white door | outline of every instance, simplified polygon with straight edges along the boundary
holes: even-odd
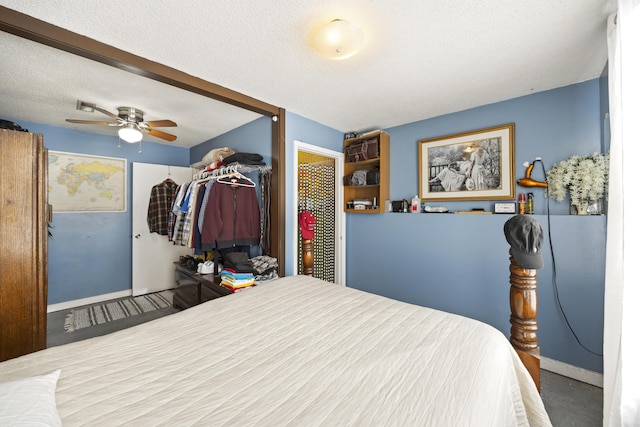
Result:
[[[192,180],[193,170],[188,167],[184,167],[139,163],[133,162],[132,201],[132,292],[134,296],[165,290],[175,287],[174,270],[174,262],[179,260],[180,255],[193,254],[193,249],[184,246],[174,245],[168,241],[168,236],[149,232],[147,221],[147,213],[151,188],[168,178],[173,179],[178,185]]]

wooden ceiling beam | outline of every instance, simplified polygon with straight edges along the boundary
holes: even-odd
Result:
[[[158,81],[232,105],[267,116],[276,116],[279,112],[279,108],[243,94],[164,65],[133,54],[35,18],[0,5],[0,30],[49,46],[71,53],[142,76]]]

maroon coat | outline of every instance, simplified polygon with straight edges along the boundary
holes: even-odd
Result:
[[[258,245],[260,241],[260,214],[255,187],[235,186],[219,182],[214,184],[210,191],[206,208],[204,214],[203,227],[201,231],[202,249],[208,251],[216,248],[216,241],[219,249],[227,248],[235,246]]]

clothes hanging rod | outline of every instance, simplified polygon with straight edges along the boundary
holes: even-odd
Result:
[[[200,171],[194,175],[194,179],[201,179],[211,177],[215,177],[220,175],[236,173],[248,173],[258,171],[262,173],[267,172],[271,172],[273,166],[269,165],[255,165],[241,164],[237,163],[229,165],[225,166],[222,166],[216,169],[209,171]]]

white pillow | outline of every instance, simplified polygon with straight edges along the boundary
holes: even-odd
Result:
[[[0,383],[0,426],[63,426],[57,410],[55,398],[56,385],[61,372],[59,369],[48,374],[8,382]]]

